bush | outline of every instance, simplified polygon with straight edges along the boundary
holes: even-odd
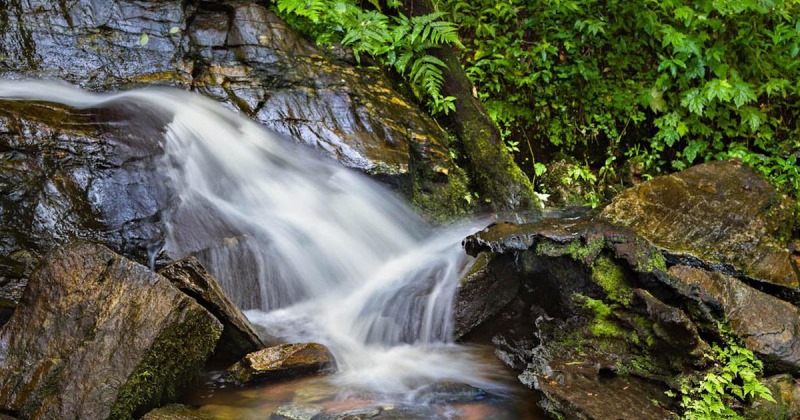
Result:
[[[438,7],[462,28],[463,60],[481,99],[511,144],[528,143],[520,149],[533,155],[533,148],[564,152],[590,164],[604,183],[613,180],[626,159],[641,167],[646,176],[680,169],[701,161],[737,157],[757,168],[778,186],[796,195],[800,188],[798,111],[800,84],[800,4],[795,0],[680,0],[650,1],[588,0],[493,1],[442,0]]]

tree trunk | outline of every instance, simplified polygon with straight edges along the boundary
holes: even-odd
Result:
[[[460,62],[456,50],[451,47],[442,47],[431,50],[431,54],[443,61],[449,67],[444,72],[443,95],[455,97],[455,111],[450,113],[447,117],[450,126],[459,140],[468,163],[467,171],[477,187],[482,198],[489,198],[491,207],[498,212],[538,209],[540,201],[535,194],[530,180],[515,163],[511,154],[506,151],[498,129],[494,123],[488,116],[480,101],[472,95],[473,87]],[[405,0],[406,13],[410,16],[423,15],[434,11],[430,0]]]

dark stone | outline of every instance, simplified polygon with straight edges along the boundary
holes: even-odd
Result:
[[[789,199],[781,194],[760,174],[738,161],[718,161],[695,166],[679,173],[655,178],[620,193],[601,213],[600,217],[612,223],[628,227],[679,259],[690,257],[704,262],[706,266],[717,269],[731,266],[733,272],[740,272],[756,281],[768,283],[795,290],[800,286],[798,271],[786,246],[791,230],[793,205]]]
[[[674,266],[669,269],[670,274],[695,287],[696,292],[705,300],[710,300],[723,309],[724,315],[734,333],[742,339],[746,347],[758,355],[767,365],[767,369],[774,372],[789,371],[796,374],[800,373],[800,309],[789,303],[757,290],[732,277],[719,273],[710,273],[700,269],[684,266]]]
[[[0,410],[17,413],[25,418],[129,418],[140,415],[173,399],[200,370],[211,353],[222,330],[220,323],[200,305],[176,289],[165,279],[143,266],[123,258],[104,247],[83,243],[77,243],[51,252],[32,276],[20,305],[9,322],[0,331]]]
[[[217,419],[217,417],[208,413],[203,412],[181,404],[172,404],[153,410],[144,415],[140,420],[212,420]]]
[[[387,78],[378,71],[362,68],[334,59],[292,30],[263,4],[253,1],[184,2],[175,0],[156,2],[107,1],[100,5],[90,0],[81,0],[68,3],[40,0],[24,3],[18,0],[9,0],[0,14],[0,77],[62,79],[91,90],[104,91],[155,85],[191,89],[220,101],[230,108],[254,118],[269,128],[312,146],[348,166],[371,173],[395,176],[408,174],[411,145],[438,171],[446,175],[453,166],[444,146],[445,132],[412,101],[396,92]],[[142,45],[141,34],[147,34],[147,42]]]
[[[101,124],[122,121],[110,109],[95,113],[79,113],[50,105],[1,102],[0,111],[0,228],[0,320],[19,301],[28,277],[41,256],[54,247],[65,244],[76,237],[105,243],[122,254],[141,262],[148,261],[148,249],[159,244],[163,233],[159,221],[166,206],[168,192],[155,174],[157,146],[144,141],[130,142],[127,136],[109,129],[103,129]],[[144,139],[153,137],[140,132]]]
[[[489,254],[485,253],[479,255],[470,271],[461,279],[454,303],[455,312],[454,316],[455,320],[454,337],[459,338],[496,313],[513,299],[518,294],[519,280],[514,273],[509,273],[512,263],[506,259],[495,260]],[[510,268],[504,272],[503,267]],[[490,262],[495,267],[489,267]]]
[[[306,343],[290,344],[289,343],[263,349],[247,355],[240,361],[228,368],[227,377],[228,381],[239,384],[247,384],[256,382],[299,377],[309,375],[329,373],[335,370],[335,362],[333,356],[325,346],[315,343]]]
[[[159,270],[158,273],[171,281],[173,285],[186,294],[193,298],[219,320],[223,326],[222,334],[215,350],[215,358],[227,360],[237,360],[249,353],[262,349],[266,346],[257,335],[252,325],[236,306],[230,301],[214,279],[196,259],[192,257],[173,263]]]
[[[541,391],[545,397],[545,409],[556,416],[563,415],[568,419],[674,419],[674,414],[664,407],[669,406],[669,401],[663,394],[663,389],[655,384],[630,376],[622,377],[601,375],[597,362],[577,361],[556,357],[550,361],[550,374],[534,374],[527,371],[520,376],[521,381]]]

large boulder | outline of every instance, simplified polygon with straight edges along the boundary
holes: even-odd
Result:
[[[629,227],[661,248],[676,259],[692,264],[702,261],[707,266],[745,275],[757,281],[777,285],[795,292],[800,285],[798,270],[787,247],[793,220],[793,205],[787,197],[782,195],[762,176],[739,160],[713,162],[695,166],[676,174],[658,177],[622,192],[602,211],[600,217],[614,224]]]
[[[555,414],[573,418],[615,418],[619,416],[658,418],[670,416],[667,410],[679,410],[677,402],[664,401],[663,391],[720,366],[718,360],[709,359],[712,344],[727,349],[731,334],[763,361],[768,372],[798,374],[800,311],[797,307],[797,268],[786,247],[791,211],[786,199],[757,174],[737,161],[704,164],[677,174],[656,178],[621,193],[610,205],[598,213],[575,218],[549,219],[522,225],[500,222],[465,239],[464,244],[467,253],[492,257],[482,265],[488,288],[500,267],[519,284],[516,297],[482,325],[481,332],[491,331],[498,357],[520,373],[520,381],[544,393],[542,405]],[[486,295],[462,295],[492,303],[498,295],[495,290]],[[660,406],[647,403],[652,399]]]
[[[20,306],[0,332],[0,411],[13,413],[24,418],[130,418],[145,414],[148,410],[175,399],[183,388],[197,375],[212,352],[223,328],[207,310],[172,286],[170,282],[141,265],[126,259],[101,246],[84,243],[75,243],[50,253],[31,277]]]
[[[155,140],[161,127],[155,119],[150,126],[141,126],[138,133],[118,133],[103,123],[124,121],[125,115],[111,109],[96,113],[79,113],[53,105],[13,103],[0,104],[0,237],[0,326],[5,321],[21,295],[28,277],[41,256],[51,249],[77,238],[101,242],[119,252],[140,262],[148,262],[148,250],[156,248],[163,239],[162,215],[167,207],[168,190],[155,171],[159,150]],[[154,141],[129,141],[130,136]]]

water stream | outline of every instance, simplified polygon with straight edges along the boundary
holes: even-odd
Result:
[[[129,129],[136,131],[135,124],[163,123],[155,141],[163,152],[158,167],[171,193],[170,211],[163,215],[167,239],[152,249],[153,258],[159,252],[176,259],[191,254],[199,257],[245,314],[276,340],[321,342],[329,347],[336,357],[340,373],[328,379],[339,392],[369,390],[372,394],[412,396],[434,383],[461,383],[499,394],[505,388],[491,375],[496,368],[468,348],[452,343],[452,301],[458,280],[471,263],[459,244],[464,237],[485,225],[483,220],[438,229],[427,225],[408,206],[383,187],[358,174],[264,130],[260,126],[199,95],[169,89],[149,89],[102,95],[82,91],[66,84],[32,81],[0,82],[0,98],[54,102],[78,109],[120,108],[142,110],[142,118],[128,118]]]

